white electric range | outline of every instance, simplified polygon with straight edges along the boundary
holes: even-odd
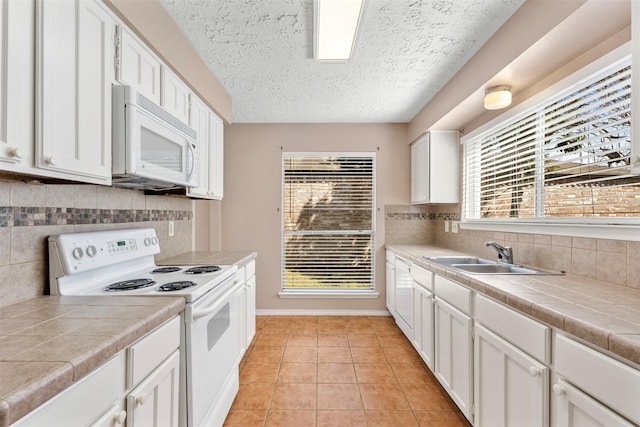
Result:
[[[181,356],[180,424],[185,427],[222,426],[239,387],[238,368],[240,349],[240,321],[243,284],[237,279],[237,266],[156,266],[154,256],[160,252],[159,241],[153,228],[141,228],[55,235],[49,237],[49,252],[50,294],[55,295],[131,296],[183,296],[187,305],[182,317]]]

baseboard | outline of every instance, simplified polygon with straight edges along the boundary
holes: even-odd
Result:
[[[306,315],[323,316],[390,316],[390,313],[386,310],[282,310],[256,309],[256,315],[266,316],[281,315],[293,315],[302,316]]]

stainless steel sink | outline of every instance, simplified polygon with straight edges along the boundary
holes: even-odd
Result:
[[[482,258],[478,257],[466,256],[444,256],[428,257],[426,256],[423,258],[439,264],[447,266],[450,266],[454,264],[475,265],[489,265],[496,264],[497,261]]]
[[[562,275],[562,272],[558,272],[529,267],[499,263],[494,264],[452,264],[451,267],[460,270],[475,274],[499,274],[522,275]]]
[[[553,271],[518,265],[504,263],[493,260],[478,257],[468,256],[440,256],[436,257],[423,257],[426,259],[436,263],[472,274],[497,274],[520,275],[561,275],[565,273],[561,272]]]

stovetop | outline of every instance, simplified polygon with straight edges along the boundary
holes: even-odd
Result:
[[[154,229],[126,229],[97,232],[63,234],[49,237],[50,290],[52,295],[116,295],[183,296],[188,303],[219,287],[238,270],[234,265],[211,266],[207,265],[192,266],[157,266],[153,256],[160,252],[159,243]]]

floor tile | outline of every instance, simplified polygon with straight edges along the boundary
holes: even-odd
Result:
[[[271,409],[316,409],[317,397],[317,384],[291,383],[277,383],[274,390],[271,405]]]
[[[471,427],[471,425],[459,411],[417,411],[414,413],[418,422],[420,427],[431,427],[435,426],[442,427]]]
[[[410,409],[409,405],[406,400],[399,385],[397,384],[359,384],[359,386],[365,410],[406,410]]]
[[[318,363],[318,383],[356,383],[356,377],[353,365],[352,363]]]
[[[358,386],[357,384],[318,384],[317,399],[317,408],[320,409],[345,410],[359,410],[363,409],[363,406]]]
[[[320,332],[318,335],[318,346],[327,347],[345,347],[349,346],[349,341],[348,343],[347,337],[345,333],[333,333]]]
[[[366,427],[366,417],[364,411],[335,411],[317,410],[317,427],[337,427],[341,426],[354,427]]]
[[[262,334],[255,342],[255,346],[277,346],[282,347],[286,346],[288,334],[282,333],[274,333],[272,334]]]
[[[415,350],[412,348],[384,348],[385,355],[390,363],[418,363],[422,361],[422,360]]]
[[[342,323],[319,323],[318,326],[318,333],[336,333],[340,332],[342,333],[346,333],[346,329],[344,324]]]
[[[287,347],[314,347],[318,345],[317,334],[307,335],[295,335],[289,334],[287,342]]]
[[[246,363],[240,373],[240,383],[270,382],[276,382],[277,375],[280,367],[280,363]]]
[[[380,344],[378,340],[376,335],[372,334],[347,334],[350,347],[380,347]]]
[[[267,410],[254,410],[232,409],[229,413],[224,423],[224,427],[263,427],[266,420]]]
[[[232,409],[268,409],[274,388],[274,383],[247,383],[242,385],[239,390],[233,403]]]
[[[360,383],[396,383],[398,382],[394,373],[389,364],[360,364],[356,363],[354,366],[356,373],[357,381]]]
[[[406,337],[402,335],[378,335],[378,339],[382,347],[387,348],[403,348],[412,349],[413,347]]]
[[[411,411],[366,411],[367,422],[369,427],[409,427],[418,426],[416,419]],[[434,424],[430,427],[442,427],[440,424]]]
[[[351,353],[353,362],[358,363],[388,363],[386,356],[383,349],[379,347],[351,347]]]
[[[273,410],[268,413],[266,424],[267,427],[312,427],[316,426],[316,411],[304,410]]]
[[[282,360],[284,362],[317,362],[318,358],[318,347],[291,347],[287,346],[284,351],[284,356]]]
[[[277,380],[279,382],[308,383],[317,383],[317,364],[312,362],[283,362],[280,368]]]
[[[373,327],[369,324],[365,324],[361,325],[357,324],[346,324],[345,327],[346,332],[352,334],[375,334],[375,331]]]
[[[456,410],[456,407],[452,400],[445,394],[444,390],[437,385],[417,384],[402,384],[401,386],[404,392],[405,396],[413,410],[444,411],[451,411]]]
[[[351,352],[349,347],[317,347],[318,357],[318,362],[352,363],[352,360]]]
[[[280,362],[282,359],[284,351],[284,347],[254,347],[249,356],[246,363],[273,363]]]
[[[416,363],[414,364],[392,364],[391,366],[400,383],[413,384],[425,384],[434,383],[435,377],[428,371],[428,367],[422,363]]]

